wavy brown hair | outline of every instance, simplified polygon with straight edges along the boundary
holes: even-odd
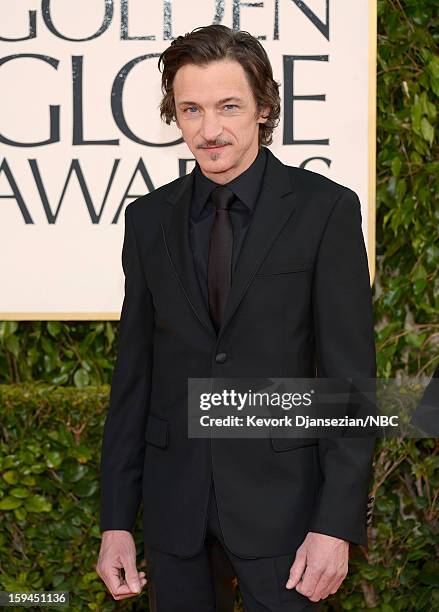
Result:
[[[245,30],[233,30],[223,25],[215,24],[196,28],[183,36],[178,36],[160,56],[158,62],[159,71],[163,62],[161,86],[163,97],[160,103],[160,116],[168,125],[177,118],[173,90],[173,82],[178,69],[186,64],[206,65],[211,62],[225,59],[238,61],[243,68],[247,77],[255,99],[257,108],[256,119],[264,107],[269,107],[270,111],[266,122],[259,125],[259,146],[272,144],[272,132],[279,122],[280,108],[279,83],[274,80],[272,69],[267,53],[258,40]]]

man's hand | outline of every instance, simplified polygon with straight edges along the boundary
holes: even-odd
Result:
[[[136,550],[134,540],[130,532],[123,530],[109,530],[103,532],[99,557],[95,570],[100,577],[104,582],[111,593],[114,599],[119,600],[134,596],[139,594],[146,583],[145,572],[137,572],[136,563]],[[125,576],[120,575],[123,567]]]
[[[335,594],[348,573],[349,547],[349,542],[324,534],[309,532],[302,544],[297,550],[295,560],[290,570],[289,578],[286,584],[286,588],[290,589],[295,587],[297,591],[314,602],[324,599],[330,594]]]

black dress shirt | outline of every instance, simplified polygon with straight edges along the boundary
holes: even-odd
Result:
[[[210,197],[211,191],[219,185],[204,175],[197,161],[196,164],[191,204],[190,223],[190,242],[193,255],[195,269],[199,284],[207,306],[208,306],[208,292],[207,277],[209,244],[211,231],[214,220],[215,207]],[[265,169],[267,156],[266,147],[262,146],[252,164],[243,172],[226,185],[236,194],[230,209],[230,214],[233,232],[232,278],[245,237],[248,230],[261,188]]]

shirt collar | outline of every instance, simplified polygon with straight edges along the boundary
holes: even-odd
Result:
[[[232,190],[237,198],[244,203],[251,212],[255,207],[262,183],[266,163],[267,155],[266,147],[261,146],[255,159],[249,167],[226,185]],[[197,161],[195,165],[194,182],[194,197],[193,197],[196,215],[200,214],[204,207],[211,193],[219,184],[207,177],[202,172]]]

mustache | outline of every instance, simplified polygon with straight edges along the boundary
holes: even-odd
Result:
[[[197,149],[198,148],[212,148],[214,147],[227,145],[232,143],[222,141],[218,141],[214,143],[205,143],[201,145],[198,145]]]

